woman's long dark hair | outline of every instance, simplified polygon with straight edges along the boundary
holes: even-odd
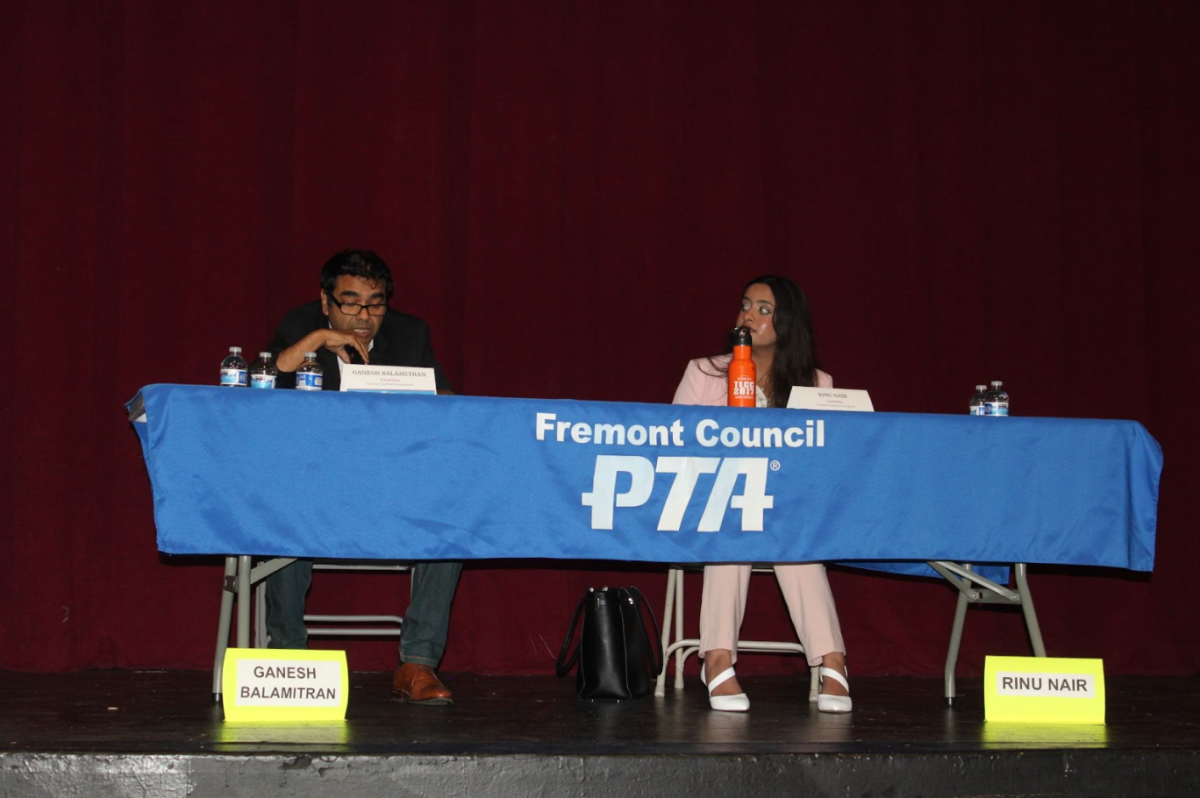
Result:
[[[777,338],[774,358],[769,377],[770,407],[786,407],[791,386],[816,387],[819,366],[814,333],[806,295],[791,279],[776,275],[763,275],[749,281],[743,289],[743,297],[750,287],[757,284],[765,285],[772,291],[775,301],[773,320]],[[723,368],[713,363],[709,363],[722,373],[727,373],[727,365]],[[732,350],[732,344],[728,340],[723,351],[729,354]]]

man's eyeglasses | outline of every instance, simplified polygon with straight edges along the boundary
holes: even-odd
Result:
[[[372,316],[381,316],[386,313],[388,306],[386,303],[368,304],[345,302],[340,302],[336,298],[329,296],[330,301],[335,304],[341,313],[348,316],[357,316],[365,308],[368,314]]]

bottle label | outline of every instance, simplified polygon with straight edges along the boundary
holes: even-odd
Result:
[[[295,388],[298,390],[322,390],[323,382],[323,374],[312,372],[298,372],[296,376],[296,383]]]
[[[275,389],[276,375],[264,374],[256,374],[251,375],[250,384],[250,388],[267,389]]]
[[[1009,409],[1007,405],[1001,405],[997,403],[988,403],[984,414],[990,416],[1002,416],[1007,417],[1009,414]]]
[[[221,369],[220,386],[241,387],[247,387],[247,371],[244,369],[230,368]]]
[[[757,403],[757,393],[755,379],[748,374],[731,374],[728,391],[728,405],[738,407],[755,407]]]

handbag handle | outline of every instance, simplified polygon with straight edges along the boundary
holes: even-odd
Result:
[[[575,664],[579,656],[579,644],[567,660],[567,654],[571,640],[574,636],[577,623],[581,615],[588,597],[593,591],[589,590],[583,594],[576,609],[556,662],[556,674],[560,677],[568,673]]]
[[[654,652],[656,653],[654,674],[662,673],[663,662],[662,635],[655,616],[644,596],[636,586],[630,586],[626,588],[633,600],[638,610],[640,619],[643,615],[643,608],[650,617],[655,631],[654,642]]]
[[[556,674],[560,677],[566,675],[576,663],[579,657],[579,643],[568,658],[570,643],[575,634],[575,630],[588,598],[594,591],[590,589],[581,598],[571,621],[556,662]],[[634,604],[644,629],[644,614],[650,615],[655,634],[653,638],[654,652],[654,673],[661,673],[663,665],[663,655],[661,631],[653,612],[641,591],[635,585],[625,588]]]

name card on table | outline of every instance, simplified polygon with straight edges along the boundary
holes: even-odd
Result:
[[[1063,724],[1105,724],[1105,685],[1102,659],[1030,657],[1004,657],[988,656],[985,661],[985,719],[989,722]]]
[[[341,377],[340,390],[345,391],[421,394],[436,394],[436,383],[434,369],[425,367],[364,365],[360,364],[341,364]]]
[[[792,386],[787,407],[792,409],[813,410],[837,410],[874,412],[873,404],[866,390],[856,389],[822,388],[798,386]]]
[[[348,701],[348,674],[345,652],[325,650],[285,650],[229,648],[226,652],[222,676],[222,695],[226,721],[284,722],[299,721],[344,721]]]

